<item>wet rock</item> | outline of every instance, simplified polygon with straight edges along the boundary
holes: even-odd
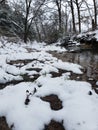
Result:
[[[14,60],[16,61],[12,60],[9,62],[7,62],[7,64],[14,65],[14,63],[17,67],[18,64],[22,65],[22,66],[27,64],[33,61],[34,60],[36,59],[31,60],[33,59],[27,59],[25,60]]]
[[[41,86],[42,88],[42,84],[38,84],[39,89]]]
[[[46,124],[44,130],[65,130],[64,125],[63,127],[63,122],[57,122],[53,120],[51,120],[51,121],[47,126]]]
[[[29,68],[25,70],[32,71],[40,72],[42,70],[39,68]]]
[[[98,86],[96,84],[96,80],[87,80],[87,82],[88,82],[92,85],[92,89],[95,90],[95,91],[98,95],[98,89],[97,91]]]
[[[31,76],[28,75],[28,74],[25,74],[21,75],[23,79],[19,80],[15,80],[9,81],[5,83],[0,83],[0,89],[4,89],[6,86],[10,85],[14,85],[18,84],[22,82],[34,82],[40,75],[39,74],[35,74]]]
[[[58,97],[57,95],[52,94],[44,97],[41,97],[42,100],[50,103],[51,109],[55,110],[59,110],[63,108],[62,103],[62,102]]]
[[[16,80],[14,80],[4,83],[0,83],[0,89],[4,89],[6,86],[11,85],[15,85],[22,82],[24,80],[18,80],[20,81]]]
[[[0,117],[0,130],[12,130],[13,124],[9,129],[8,123],[7,125],[6,118],[4,117]]]
[[[31,76],[30,77],[27,73],[22,75],[21,75],[23,79],[23,81],[28,82],[32,82],[36,80],[40,75],[39,74],[35,74]]]
[[[88,95],[92,95],[92,92],[90,91],[89,90]]]
[[[25,100],[25,105],[28,105],[30,101],[29,97],[28,99],[27,97]]]
[[[68,72],[68,71],[62,69],[58,69],[58,72],[50,72],[50,73],[52,76],[52,78],[63,76],[61,75],[65,73]]]

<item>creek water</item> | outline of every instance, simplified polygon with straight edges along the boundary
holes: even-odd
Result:
[[[80,52],[76,53],[68,53],[64,54],[67,55],[65,57],[66,61],[67,61],[80,64],[82,67],[83,65],[84,70],[85,68],[86,70],[87,77],[92,78],[98,80],[98,52],[93,50],[85,51],[87,50],[83,51],[79,53]],[[63,56],[64,58],[64,55]]]
[[[68,62],[75,63],[79,64],[83,67],[84,71],[83,75],[78,75],[72,74],[71,78],[75,80],[86,81],[91,83],[93,87],[94,90],[95,88],[97,92],[98,90],[97,91],[98,87],[96,84],[96,83],[98,80],[98,50],[85,50],[83,51],[72,52],[68,51],[70,52],[65,52],[57,54],[56,52],[53,52],[53,54],[56,58],[57,57],[63,61]],[[77,78],[78,76],[78,80]]]

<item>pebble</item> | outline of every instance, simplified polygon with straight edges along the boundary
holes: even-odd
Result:
[[[98,80],[96,83],[97,87],[98,85]]]

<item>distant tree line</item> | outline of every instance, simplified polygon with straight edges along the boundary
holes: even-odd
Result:
[[[51,43],[56,42],[58,39],[70,34],[74,34],[81,33],[83,26],[87,27],[87,31],[89,30],[93,30],[97,29],[98,21],[97,22],[98,10],[98,1],[96,0],[91,0],[92,4],[91,5],[88,1],[90,0],[21,0],[10,2],[10,0],[0,0],[0,34],[6,34],[8,37],[9,35],[18,36],[25,41],[23,42],[27,43],[28,39],[29,40],[46,41],[44,42]]]

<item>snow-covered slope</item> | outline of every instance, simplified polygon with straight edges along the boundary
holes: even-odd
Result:
[[[79,40],[81,44],[82,43],[94,44],[98,44],[98,30],[94,30],[96,31],[86,32],[88,33],[82,33],[77,36],[77,40]]]

